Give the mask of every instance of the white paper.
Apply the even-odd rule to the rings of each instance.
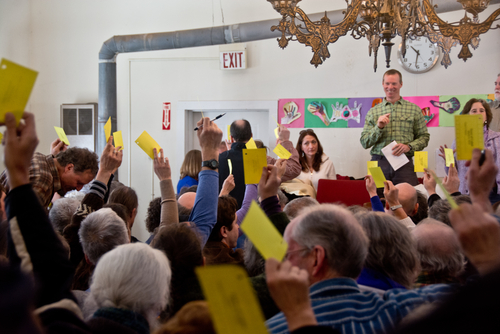
[[[389,144],[386,147],[382,148],[382,152],[394,170],[397,170],[407,163],[409,162],[409,160],[404,153],[399,156],[392,155],[392,151],[393,147],[397,145],[396,141],[394,141]]]

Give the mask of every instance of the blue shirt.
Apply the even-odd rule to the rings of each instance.
[[[410,290],[396,289],[388,290],[382,297],[374,292],[361,292],[353,279],[347,278],[333,278],[313,284],[310,288],[310,295],[313,309],[319,325],[326,325],[337,329],[342,333],[384,333],[394,328],[401,319],[417,306],[424,303],[439,300],[448,295],[455,288],[449,285],[438,284],[418,289]],[[269,319],[266,323],[270,333],[289,333],[286,319],[282,312]]]
[[[179,181],[177,187],[177,194],[179,194],[181,189],[184,187],[189,187],[194,185],[198,185],[198,181],[195,179],[187,175],[188,176],[186,176],[180,180]]]
[[[202,170],[199,174],[199,182],[194,205],[189,220],[191,222],[195,225],[201,238],[201,244],[202,250],[205,245],[217,220],[218,196],[218,191],[219,173],[212,170]]]

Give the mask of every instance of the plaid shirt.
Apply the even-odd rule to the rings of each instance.
[[[362,132],[360,142],[365,149],[372,147],[370,154],[383,155],[381,149],[390,143],[395,140],[397,143],[410,144],[413,148],[405,155],[412,157],[415,151],[421,151],[427,146],[430,138],[424,118],[420,108],[416,105],[401,98],[394,104],[391,103],[384,98],[383,102],[370,109],[366,117],[364,128]],[[376,125],[379,117],[388,113],[392,114],[389,116],[390,121],[382,130]]]
[[[53,159],[52,155],[44,155],[40,153],[34,153],[29,170],[30,182],[43,207],[46,208],[50,205],[52,198],[55,192],[59,192],[61,189],[61,183],[58,172]],[[9,192],[9,187],[6,169],[0,176],[0,183],[5,194]]]

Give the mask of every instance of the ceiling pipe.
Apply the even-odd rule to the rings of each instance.
[[[98,101],[98,125],[105,124],[111,116],[112,130],[116,132],[117,112],[116,63],[116,56],[121,53],[150,51],[175,49],[202,46],[217,45],[248,42],[280,37],[280,31],[271,32],[270,27],[279,23],[279,18],[273,19],[225,26],[179,31],[160,33],[129,35],[115,36],[105,41],[99,53],[99,78]],[[440,13],[464,9],[460,3],[447,0],[434,1],[438,6],[435,13]],[[103,126],[98,126],[97,135],[96,152],[102,152],[106,144]],[[344,17],[343,10],[326,12],[332,22],[340,22]],[[310,14],[309,19],[315,21],[320,20],[324,13]],[[489,5],[500,3],[500,0],[491,0]]]

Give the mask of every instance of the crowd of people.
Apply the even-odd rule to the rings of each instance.
[[[491,107],[482,100],[469,100],[462,113],[483,114],[485,151],[474,149],[470,162],[457,161],[449,167],[442,184],[455,200],[441,199],[436,192],[436,181],[428,171],[423,178],[424,193],[416,189],[412,163],[402,170],[394,170],[380,150],[393,140],[397,142],[391,154],[410,156],[427,145],[429,134],[421,125],[421,112],[399,95],[403,80],[399,72],[391,70],[384,75],[383,82],[386,98],[368,113],[361,137],[361,146],[372,149],[372,160],[377,160],[388,180],[378,189],[371,175],[364,178],[370,204],[348,207],[336,204],[320,204],[313,198],[320,178],[336,179],[335,169],[313,130],[302,130],[294,147],[287,127],[280,126],[277,141],[292,154],[288,160],[268,158],[258,184],[245,184],[242,150],[253,136],[250,123],[240,119],[231,124],[231,142],[222,144],[222,131],[207,117],[199,121],[197,134],[201,149],[188,152],[181,169],[181,180],[174,186],[169,159],[154,149],[154,168],[162,195],[150,202],[145,224],[152,237],[143,243],[131,234],[136,219],[138,200],[134,190],[113,179],[122,162],[123,152],[109,140],[100,157],[83,148],[68,148],[58,140],[53,142],[49,156],[35,152],[38,142],[33,114],[25,112],[20,124],[9,112],[5,117],[4,158],[6,169],[0,177],[2,188],[0,238],[0,329],[6,333],[216,333],[212,312],[217,312],[206,298],[196,273],[196,267],[224,264],[244,267],[270,333],[389,333],[498,332],[498,279],[500,275],[500,218],[497,214],[498,173],[497,132],[488,129],[493,119]],[[288,245],[284,259],[265,258],[239,228],[255,200]],[[314,190],[311,197],[288,193],[294,183],[308,185]],[[71,190],[80,190],[88,183],[87,190],[58,199]]]

